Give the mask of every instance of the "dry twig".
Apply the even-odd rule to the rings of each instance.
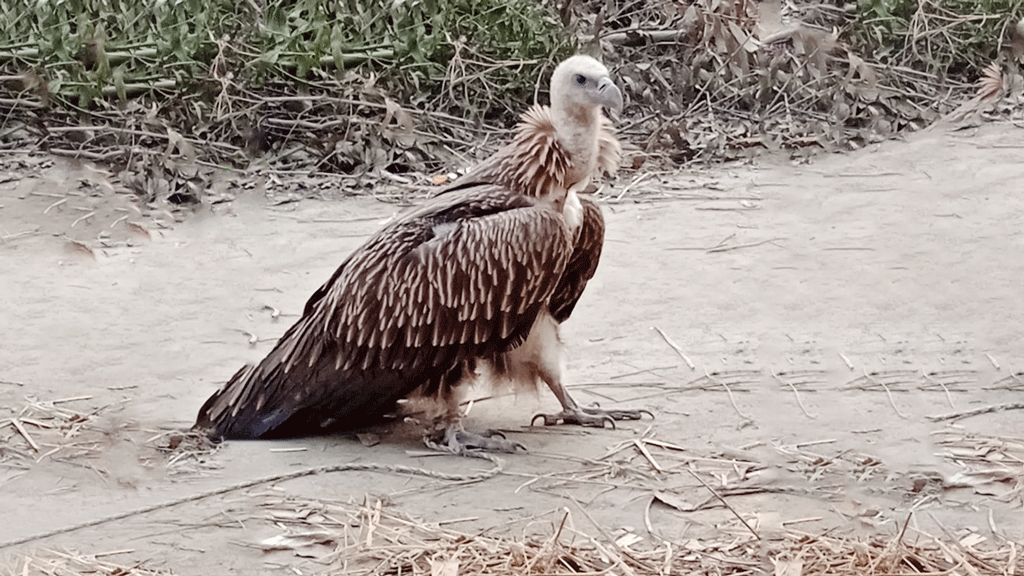
[[[983,407],[975,409],[932,416],[925,416],[931,421],[957,420],[974,416],[1001,411],[1021,409],[1024,409],[1024,402],[1016,402]]]

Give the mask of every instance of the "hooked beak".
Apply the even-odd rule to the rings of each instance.
[[[621,113],[623,102],[622,95],[619,89],[609,77],[605,76],[598,81],[597,88],[598,97],[596,102],[606,107],[613,110],[617,113]]]

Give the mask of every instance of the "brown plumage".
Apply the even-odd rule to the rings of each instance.
[[[621,107],[621,96],[604,67],[590,57],[576,56],[559,65],[552,77],[552,107],[535,106],[525,113],[511,142],[483,164],[416,209],[390,223],[348,257],[329,280],[310,297],[298,322],[289,329],[261,363],[241,369],[201,407],[196,427],[217,438],[279,437],[362,427],[376,422],[412,393],[447,402],[450,422],[457,423],[457,407],[452,390],[484,369],[493,377],[533,386],[544,380],[563,404],[563,413],[544,417],[546,422],[565,421],[601,426],[610,417],[640,417],[632,413],[588,413],[577,406],[561,386],[558,324],[568,318],[598,264],[605,227],[599,207],[575,194],[601,171],[615,172],[621,151],[600,106]]]

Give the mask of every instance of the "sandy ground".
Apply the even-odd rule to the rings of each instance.
[[[604,207],[609,229],[601,268],[564,330],[569,352],[567,376],[579,401],[652,410],[658,418],[604,430],[527,428],[532,413],[557,406],[550,394],[476,402],[468,425],[502,429],[531,448],[528,454],[505,456],[503,474],[483,482],[459,484],[393,473],[339,472],[259,486],[0,549],[0,571],[20,572],[20,556],[44,548],[123,552],[116,559],[184,575],[318,573],[324,566],[288,551],[263,552],[257,543],[282,532],[261,505],[269,495],[338,500],[377,498],[426,521],[456,521],[460,529],[515,533],[517,520],[560,507],[586,511],[612,535],[632,531],[646,542],[711,538],[724,532],[742,533],[737,522],[687,470],[692,470],[727,498],[731,506],[767,535],[785,525],[816,534],[833,526],[889,534],[910,515],[921,529],[1024,541],[1020,462],[1006,452],[1006,438],[1021,438],[1021,411],[1003,411],[950,422],[932,422],[927,416],[1021,400],[1024,314],[1024,131],[1005,125],[950,133],[933,131],[854,153],[819,157],[806,166],[773,159],[692,174],[650,177]],[[328,463],[373,462],[465,473],[488,467],[486,462],[447,456],[425,457],[414,433],[394,432],[371,448],[348,436],[276,442],[232,442],[200,462],[188,457],[171,465],[147,439],[191,425],[200,403],[244,362],[260,359],[340,261],[397,208],[374,200],[306,201],[273,207],[255,193],[145,236],[116,219],[139,220],[124,199],[104,190],[95,171],[61,160],[23,165],[5,156],[0,177],[0,431],[0,544],[260,476]],[[627,443],[642,438],[663,473]],[[14,416],[38,445],[34,450],[9,420]],[[678,355],[654,327],[676,343],[694,367]],[[95,246],[95,257],[70,242],[69,237]],[[650,502],[656,493],[677,507]]]

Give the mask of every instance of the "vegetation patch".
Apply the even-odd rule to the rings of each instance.
[[[857,148],[944,119],[961,119],[973,113],[994,113],[1001,117],[1021,118],[1021,59],[1024,54],[1024,23],[1016,24],[1024,15],[1020,0],[997,0],[986,2],[937,2],[925,0],[861,0],[857,2],[798,2],[778,0],[696,0],[692,3],[648,2],[608,20],[591,19],[609,54],[614,54],[638,115],[632,128],[647,152],[664,154],[676,161],[719,159],[745,155],[747,151],[784,148],[796,152]]]
[[[213,166],[245,168],[257,163],[279,173],[372,175],[407,185],[446,180],[451,169],[468,165],[497,142],[523,109],[536,100],[545,101],[545,80],[556,62],[577,50],[601,55],[622,82],[629,101],[620,126],[628,143],[665,162],[710,161],[783,148],[795,154],[858,147],[945,119],[983,113],[1019,120],[1022,108],[1020,64],[1024,58],[1024,0],[871,0],[820,2],[801,0],[648,0],[611,4],[596,0],[544,3],[533,0],[398,0],[273,0],[267,3],[220,0],[68,0],[40,2],[0,1],[0,147],[48,151],[111,164],[115,188],[149,202],[165,200],[184,205],[200,200]]]
[[[0,32],[0,118],[0,141],[6,148],[34,148],[113,164],[122,184],[146,202],[156,198],[195,199],[183,183],[203,179],[208,165],[244,167],[254,158],[265,158],[278,170],[354,174],[437,170],[483,139],[485,122],[507,126],[538,93],[537,78],[549,74],[553,63],[573,52],[570,36],[552,12],[532,0],[458,0],[381,2],[362,0],[283,0],[263,3],[226,0],[186,0],[134,2],[115,0],[71,0],[55,2],[3,2],[0,13],[6,24]]]

